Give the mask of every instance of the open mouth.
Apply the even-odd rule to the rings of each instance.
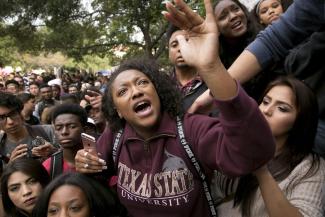
[[[232,29],[236,29],[242,26],[242,22],[240,21],[235,22],[232,26],[231,24],[231,27]]]
[[[148,101],[143,101],[136,103],[133,108],[136,113],[141,115],[145,115],[149,113],[147,112],[150,112],[151,108],[151,103]]]

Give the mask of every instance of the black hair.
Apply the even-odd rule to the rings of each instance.
[[[51,88],[51,86],[46,83],[44,83],[40,85],[39,88],[40,89],[47,88]]]
[[[27,103],[30,99],[35,99],[35,96],[29,93],[21,93],[17,95],[17,98],[22,101],[23,104]]]
[[[264,0],[259,0],[255,5],[251,12],[252,18],[255,19],[259,29],[261,30],[265,28],[266,27],[265,25],[260,23],[259,13],[258,15],[257,11],[257,7],[259,7],[261,1],[266,1]],[[293,0],[278,0],[282,7],[283,11],[284,14],[285,12],[288,8],[293,2]]]
[[[62,105],[55,106],[54,110],[53,108],[51,119],[54,124],[56,117],[62,114],[72,114],[78,116],[81,124],[83,126],[85,126],[87,122],[87,114],[84,108],[83,108],[77,104],[60,104]]]
[[[256,23],[255,19],[252,19],[252,15],[251,15],[246,7],[238,0],[230,0],[240,7],[241,9],[244,13],[246,17],[247,21],[247,31],[244,35],[239,37],[238,39],[238,43],[234,46],[228,43],[225,37],[224,37],[221,33],[219,37],[220,45],[220,59],[227,69],[228,68],[247,46],[248,44],[254,40],[258,32],[257,24]],[[220,2],[224,1],[226,0],[216,0],[214,3],[213,7],[214,11],[215,9]]]
[[[37,217],[46,217],[49,203],[51,197],[54,192],[60,187],[66,185],[74,186],[80,188],[85,195],[87,199],[90,209],[90,216],[103,217],[119,217],[126,216],[126,212],[124,208],[119,203],[115,194],[105,186],[104,186],[97,181],[83,174],[77,173],[66,173],[59,176],[52,181],[44,190],[33,211],[32,216]]]
[[[161,106],[161,112],[166,112],[172,117],[181,116],[183,112],[182,109],[182,99],[179,91],[176,87],[176,84],[167,74],[160,71],[157,62],[154,60],[146,58],[136,58],[124,62],[113,72],[108,83],[108,87],[104,94],[102,106],[102,110],[112,130],[115,131],[123,127],[125,123],[125,119],[120,119],[116,110],[114,104],[112,96],[112,85],[119,74],[127,70],[133,69],[141,72],[149,78],[153,84],[156,90],[160,100]]]
[[[17,86],[18,88],[20,85],[16,80],[12,79],[11,80],[7,80],[5,83],[5,85],[6,89],[8,85],[13,84]]]
[[[268,85],[263,95],[264,97],[274,86],[286,86],[291,89],[295,98],[295,103],[297,110],[297,115],[294,124],[288,133],[288,137],[283,150],[279,155],[271,160],[268,164],[269,170],[276,181],[280,181],[287,177],[292,170],[308,155],[312,155],[312,163],[307,173],[300,179],[290,183],[288,187],[288,192],[296,186],[302,180],[310,177],[316,173],[319,168],[319,156],[313,153],[312,151],[316,134],[318,122],[318,105],[316,97],[311,89],[301,81],[293,77],[288,76],[286,77],[280,77],[276,79]],[[250,174],[241,178],[237,188],[234,201],[234,206],[239,205],[243,216],[250,216],[251,205],[256,191],[258,187],[258,183],[256,177]],[[273,165],[281,165],[281,172],[275,169],[272,169]]]
[[[30,82],[28,86],[35,85],[38,87],[40,87],[39,83],[35,82],[31,82],[31,84]]]
[[[75,83],[73,83],[69,85],[69,88],[72,87],[78,88],[76,89],[79,90],[79,85]]]
[[[23,216],[27,216],[22,214],[22,210],[18,209],[13,203],[10,198],[8,192],[8,181],[11,175],[16,172],[21,172],[29,176],[33,177],[36,181],[40,183],[43,189],[50,181],[50,177],[45,169],[39,161],[31,158],[19,158],[6,165],[3,171],[1,178],[1,185],[2,201],[4,210],[8,216],[16,217]]]
[[[20,100],[14,95],[10,93],[8,93],[0,92],[0,106],[5,107],[9,109],[11,109],[16,111],[20,113],[21,112],[23,108],[23,104],[21,100]]]
[[[273,87],[282,85],[289,87],[292,91],[295,98],[297,110],[297,116],[294,124],[291,130],[290,130],[286,145],[290,151],[291,156],[290,157],[294,158],[297,157],[296,161],[293,159],[293,168],[306,156],[311,153],[314,145],[315,136],[317,131],[318,119],[318,104],[317,99],[315,95],[311,89],[306,84],[299,80],[295,78],[290,76],[280,77],[276,79],[268,85],[263,95],[270,91]]]
[[[174,32],[179,31],[177,30],[181,30],[180,28],[176,26],[171,23],[170,23],[168,27],[166,32],[167,44],[169,43],[170,39]]]
[[[73,103],[74,104],[79,104],[79,100],[77,96],[74,94],[62,94],[64,95],[60,96],[60,101],[61,99],[62,104],[66,103],[66,101],[69,101],[69,104]]]

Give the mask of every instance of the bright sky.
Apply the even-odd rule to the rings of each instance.
[[[257,1],[258,3],[258,0],[257,0],[240,0],[240,2],[241,2],[250,10],[253,8]]]
[[[254,7],[255,3],[259,0],[239,0],[250,10]],[[85,7],[87,8],[91,8],[91,5],[90,5],[92,1],[93,0],[82,0],[83,5],[87,6]]]

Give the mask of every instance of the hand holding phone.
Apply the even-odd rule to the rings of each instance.
[[[91,153],[97,156],[98,156],[96,146],[96,141],[95,137],[92,136],[88,134],[84,133],[81,134],[82,140],[82,141],[84,149],[85,149]]]

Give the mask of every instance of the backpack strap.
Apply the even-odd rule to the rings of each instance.
[[[51,158],[50,171],[50,176],[51,180],[52,180],[59,175],[62,174],[63,170],[63,151],[61,150],[57,152],[53,154],[52,154]]]

